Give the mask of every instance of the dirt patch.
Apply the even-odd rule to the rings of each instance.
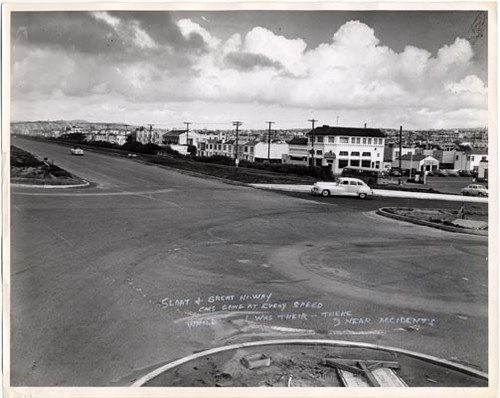
[[[342,387],[343,384],[337,370],[322,363],[322,358],[330,358],[384,361],[396,361],[400,366],[396,373],[411,387],[458,386],[484,386],[488,381],[447,368],[403,355],[374,349],[322,346],[312,345],[287,345],[243,348],[202,357],[179,366],[158,376],[147,383],[146,386],[225,387]],[[254,369],[247,369],[242,362],[243,357],[263,353],[271,358],[271,365]]]

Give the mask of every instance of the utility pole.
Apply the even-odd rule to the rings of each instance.
[[[242,124],[242,122],[238,121],[233,121],[233,126],[237,127],[236,128],[236,132],[235,149],[235,163],[236,167],[238,167],[239,161],[238,156],[239,134],[239,126],[243,125]]]
[[[402,145],[402,126],[400,126],[399,141],[399,175],[400,173],[399,180],[399,185],[402,185]]]
[[[152,143],[152,131],[154,124],[148,124],[149,128],[149,135],[148,139],[149,143]]]
[[[193,123],[191,122],[184,122],[184,123],[186,126],[186,144],[189,148],[189,125]]]
[[[312,124],[311,138],[312,146],[312,150],[311,148],[312,154],[311,165],[314,166],[314,134],[315,122],[319,121],[315,119],[309,119],[308,122],[309,120]]]
[[[266,121],[266,122],[269,126],[268,135],[268,161],[270,161],[270,156],[271,138],[271,125],[275,123],[275,122],[270,121]]]

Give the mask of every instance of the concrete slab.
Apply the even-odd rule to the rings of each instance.
[[[465,202],[487,203],[489,198],[472,197],[457,195],[416,192],[398,191],[390,190],[374,189],[373,191],[376,196],[401,198],[424,199],[428,199],[448,201]],[[311,192],[312,185],[275,184],[249,184],[254,187],[261,189],[306,193]]]
[[[472,229],[476,229],[480,230],[487,229],[488,225],[488,223],[486,222],[473,220],[461,219],[456,219],[452,221],[452,224],[463,227]]]

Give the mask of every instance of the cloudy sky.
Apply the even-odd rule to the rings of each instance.
[[[266,120],[274,120],[277,128],[309,127],[307,119],[314,118],[321,124],[360,126],[366,123],[371,127],[398,128],[401,124],[406,128],[480,127],[487,125],[487,43],[485,15],[477,12],[404,12],[272,11],[190,12],[101,11],[97,12],[13,12],[11,21],[12,66],[12,120],[36,120],[81,119],[89,121],[122,122],[139,125],[150,123],[167,128],[181,127],[183,121],[192,121],[194,128],[231,128],[231,120],[241,120],[246,128],[266,128]]]

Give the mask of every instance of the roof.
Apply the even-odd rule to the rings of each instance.
[[[172,130],[167,132],[163,135],[174,136],[178,136],[182,134],[186,133],[186,130]]]
[[[368,137],[386,137],[386,134],[379,129],[369,128],[361,128],[339,127],[333,127],[326,125],[316,128],[310,131],[307,135],[324,136],[345,136]]]
[[[488,150],[486,149],[473,149],[464,152],[468,155],[488,155]]]
[[[438,160],[429,155],[417,154],[411,155],[413,154],[406,154],[402,156],[401,155],[401,160],[412,160],[417,162],[429,157],[436,160]]]
[[[288,144],[291,145],[306,145],[308,144],[308,140],[307,138],[299,137],[295,137],[291,139],[293,140],[288,141]]]

